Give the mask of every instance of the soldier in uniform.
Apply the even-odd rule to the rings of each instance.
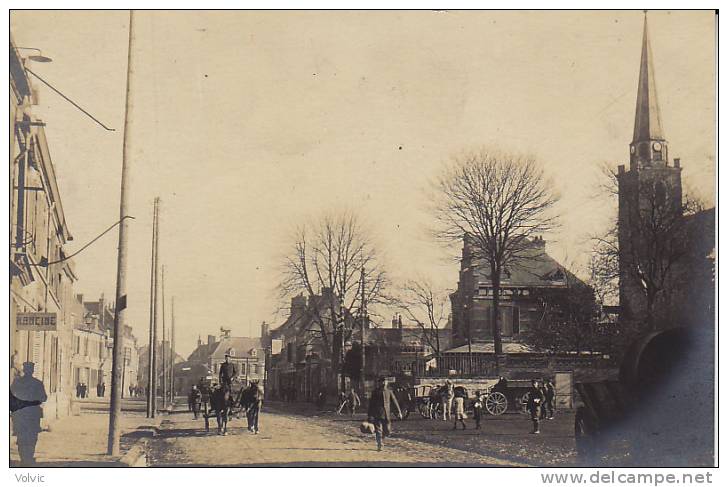
[[[225,357],[225,362],[221,364],[219,372],[219,380],[222,387],[226,388],[228,392],[232,391],[232,384],[233,378],[237,376],[237,370],[234,365],[230,360],[230,354],[226,352]]]

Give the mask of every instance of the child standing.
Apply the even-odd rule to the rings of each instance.
[[[484,406],[482,399],[481,392],[476,392],[476,397],[473,406],[474,413],[474,417],[476,424],[475,430],[481,428],[480,424],[483,412]]]

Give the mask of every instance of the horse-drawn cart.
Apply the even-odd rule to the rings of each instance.
[[[480,392],[483,398],[485,409],[490,415],[497,416],[509,411],[524,412],[526,397],[531,385],[530,380],[501,380],[496,383],[496,379],[490,379],[484,383],[480,383],[464,385],[455,385],[456,393],[462,395],[466,398],[473,399],[476,393]],[[416,408],[422,417],[434,419],[442,417],[442,399],[443,385],[421,384],[413,387],[413,395]],[[467,407],[472,410],[472,403]]]

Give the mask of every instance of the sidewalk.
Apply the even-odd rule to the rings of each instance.
[[[69,416],[53,421],[48,430],[40,433],[36,449],[36,457],[37,467],[104,467],[121,466],[119,460],[140,438],[149,437],[165,415],[160,415],[155,418],[147,418],[143,412],[131,411],[123,411],[120,418],[121,432],[121,454],[113,457],[106,455],[107,448],[109,416],[107,412],[82,410],[81,415]],[[16,438],[11,435],[10,456],[10,466],[17,466],[19,461]]]

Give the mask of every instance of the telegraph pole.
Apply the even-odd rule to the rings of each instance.
[[[159,291],[159,235],[161,202],[158,196],[156,199],[156,213],[154,265],[154,298],[153,321],[153,342],[152,369],[152,378],[153,382],[151,394],[152,398],[152,404],[153,418],[156,414],[157,408],[157,393],[159,388],[158,381],[159,376],[158,371],[158,343]]]
[[[166,411],[167,405],[167,362],[166,358],[167,354],[166,349],[167,338],[166,329],[165,291],[165,267],[163,264],[162,269],[162,279],[161,283],[162,301],[162,348],[161,352],[162,360],[162,406]]]
[[[365,283],[365,270],[362,265],[360,282],[361,292],[361,315],[360,319],[361,335],[361,370],[360,374],[361,382],[361,392],[364,396],[366,393],[366,368],[365,329],[365,322],[367,314],[366,306]]]
[[[128,239],[128,202],[129,198],[128,187],[130,167],[129,160],[131,152],[130,148],[129,123],[133,106],[131,102],[130,91],[130,83],[132,75],[132,58],[134,33],[133,28],[134,11],[130,9],[129,16],[128,51],[125,106],[120,193],[120,216],[118,250],[117,267],[117,276],[114,318],[114,334],[110,407],[107,454],[112,455],[118,455],[120,448],[120,429],[122,373],[122,339],[126,318],[127,299],[126,276],[128,251],[127,247]]]
[[[170,363],[171,361],[170,378],[170,388],[171,404],[174,405],[175,395],[174,370],[175,360],[176,355],[175,352],[175,325],[174,302],[174,297],[173,295],[171,305],[172,306],[171,313],[171,356]]]
[[[153,400],[154,368],[155,343],[156,339],[154,333],[154,312],[156,304],[156,277],[155,273],[156,257],[156,249],[157,211],[158,199],[154,198],[153,216],[152,239],[152,253],[150,288],[150,316],[149,329],[148,360],[147,369],[148,375],[146,389],[146,398],[147,402],[146,417],[151,418],[155,417],[154,402]]]

